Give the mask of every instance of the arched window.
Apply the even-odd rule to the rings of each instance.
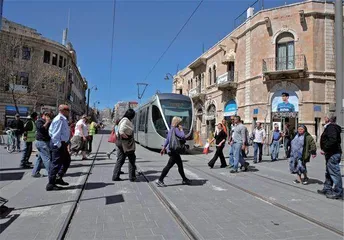
[[[276,70],[294,69],[295,67],[295,55],[294,38],[293,34],[292,34],[288,32],[283,32],[277,37],[276,42]]]
[[[209,68],[209,86],[212,85],[212,70],[213,69]]]
[[[213,78],[215,80],[213,80],[215,84],[217,80],[216,71],[216,67],[214,64],[213,69]]]

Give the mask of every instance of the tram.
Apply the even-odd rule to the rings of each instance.
[[[152,149],[161,149],[166,139],[167,133],[170,128],[172,119],[175,116],[182,118],[182,123],[186,137],[186,148],[188,149],[194,147],[193,138],[193,115],[194,117],[193,108],[193,103],[190,97],[181,94],[165,93],[159,93],[154,95],[148,103],[142,105],[135,109],[136,114],[133,121],[135,130],[134,131],[136,141],[143,146]]]

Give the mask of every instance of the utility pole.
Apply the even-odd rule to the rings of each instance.
[[[91,89],[89,88],[88,87],[87,99],[87,103],[86,114],[88,117],[89,109],[89,105],[90,93]]]
[[[3,8],[3,4],[4,0],[0,0],[0,32],[2,27],[2,22]]]
[[[336,110],[337,124],[342,127],[342,134],[343,132],[344,124],[344,119],[343,115],[344,109],[344,98],[343,91],[344,93],[343,74],[344,76],[343,67],[343,39],[344,41],[343,34],[343,5],[342,0],[336,0],[335,5],[335,41],[336,63]],[[343,150],[344,148],[344,143],[343,134],[341,135],[341,144]]]

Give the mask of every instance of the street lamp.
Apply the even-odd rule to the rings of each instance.
[[[98,90],[96,85],[92,86],[94,87],[88,88],[87,104],[86,115],[88,115],[89,111],[89,105],[90,93],[93,88],[96,92]]]
[[[95,101],[93,104],[94,108],[96,108],[96,104],[100,104],[100,101]]]
[[[166,73],[164,80],[169,80],[171,79],[169,78],[174,79],[173,75],[169,73]]]

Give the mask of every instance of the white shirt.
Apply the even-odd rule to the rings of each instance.
[[[255,128],[253,132],[254,136],[254,138],[253,142],[260,143],[262,143],[264,139],[266,136],[265,130],[262,127],[261,129]]]
[[[88,128],[86,124],[85,124],[83,119],[80,119],[77,123],[75,127],[75,133],[74,135],[78,136],[82,136],[87,137],[88,135]],[[79,128],[81,127],[82,131],[81,133],[79,129]]]

